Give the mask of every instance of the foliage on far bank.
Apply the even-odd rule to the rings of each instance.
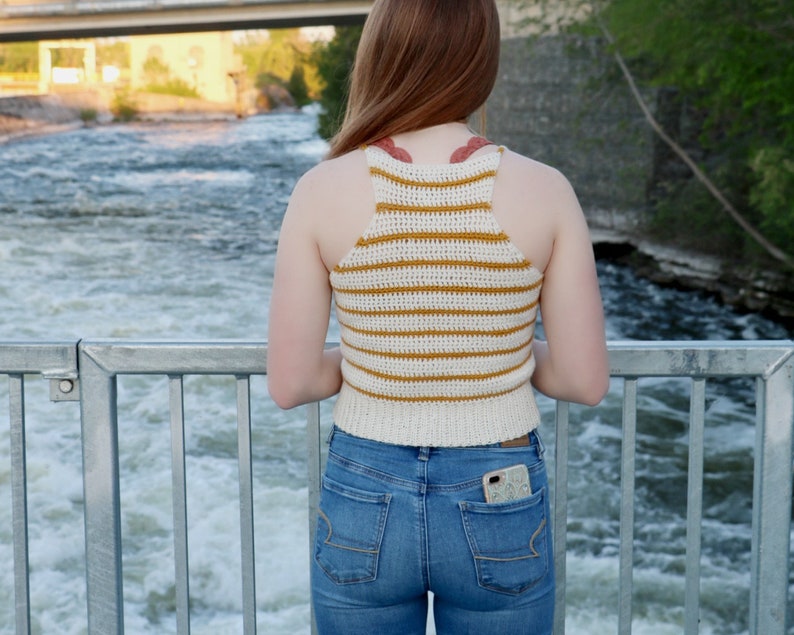
[[[0,44],[0,72],[13,73],[38,73],[39,69],[38,52],[38,42],[20,42],[18,43],[8,43]]]
[[[614,50],[621,54],[635,78],[645,84],[677,92],[680,130],[667,129],[674,139],[694,154],[699,165],[749,222],[761,231],[765,238],[792,256],[794,240],[794,24],[789,3],[770,0],[746,0],[738,3],[721,0],[656,0],[611,0],[597,4],[580,0],[538,0],[532,3],[545,9],[546,23],[550,15],[562,16],[568,24],[555,23],[554,28],[573,28],[602,38],[607,31],[614,39]],[[693,226],[703,227],[698,242],[732,250],[736,255],[754,256],[758,249],[724,212],[721,204],[706,194],[691,178],[673,178],[655,190],[655,225],[672,239],[685,240],[693,235]],[[574,15],[590,15],[584,23],[568,19]],[[527,7],[525,0],[514,0]]]
[[[112,100],[110,107],[111,114],[113,115],[115,121],[128,122],[136,119],[139,113],[139,109],[134,97],[128,88],[123,88],[116,91]]]
[[[145,81],[145,92],[191,98],[202,98],[196,87],[191,86],[184,80],[172,75],[170,67],[164,62],[158,58],[153,56],[147,58],[143,65],[143,69]]]
[[[318,46],[314,53],[313,58],[322,82],[322,92],[319,100],[323,110],[319,117],[318,132],[324,139],[329,139],[335,135],[343,120],[347,102],[349,83],[349,78],[362,30],[362,26],[350,26],[346,27],[337,27],[333,39],[326,44]]]
[[[262,91],[268,85],[274,84],[288,91],[298,106],[304,106],[319,97],[320,85],[316,69],[312,61],[313,44],[305,37],[299,29],[275,29],[264,32],[260,31],[248,31],[244,38],[235,44],[235,51],[241,58],[246,71],[249,83]]]

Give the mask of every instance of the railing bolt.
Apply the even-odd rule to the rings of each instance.
[[[80,401],[79,384],[79,379],[61,378],[50,378],[50,399],[53,401]]]

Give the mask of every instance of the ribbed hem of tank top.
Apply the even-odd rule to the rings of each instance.
[[[421,402],[397,402],[363,396],[344,384],[333,409],[334,424],[346,433],[371,440],[397,445],[433,447],[466,447],[492,444],[517,438],[538,427],[540,416],[533,391],[530,385],[505,395],[466,402],[433,403]]]

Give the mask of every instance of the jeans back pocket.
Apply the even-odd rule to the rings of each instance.
[[[488,503],[463,501],[459,503],[464,528],[477,572],[478,582],[481,587],[503,593],[517,595],[539,583],[549,571],[550,556],[550,533],[547,520],[545,500],[546,492],[545,487],[528,497],[503,503]]]
[[[381,494],[368,492],[337,483],[327,477],[323,477],[314,554],[316,562],[334,583],[343,584],[372,581],[376,578],[378,561],[391,495],[387,493]]]

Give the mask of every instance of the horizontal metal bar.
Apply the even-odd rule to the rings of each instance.
[[[0,374],[40,374],[47,378],[77,379],[78,375],[77,350],[78,341],[6,341],[0,341]]]
[[[743,341],[699,341],[619,342],[609,342],[609,358],[612,376],[637,377],[645,376],[652,377],[695,377],[766,376],[771,370],[780,366],[794,355],[794,341],[758,341],[750,343]]]
[[[691,341],[621,342],[609,342],[610,371],[613,376],[634,377],[684,377],[765,376],[794,356],[794,341],[747,342],[743,341]],[[81,342],[80,346],[98,365],[111,374],[189,374],[193,372],[205,374],[265,374],[267,342],[235,341],[168,342],[104,340],[89,340]]]
[[[261,375],[266,373],[266,358],[267,346],[263,343],[238,341],[192,342],[142,342],[111,340],[92,340],[80,342],[80,350],[108,374],[160,374],[179,375],[202,374],[239,375]]]

